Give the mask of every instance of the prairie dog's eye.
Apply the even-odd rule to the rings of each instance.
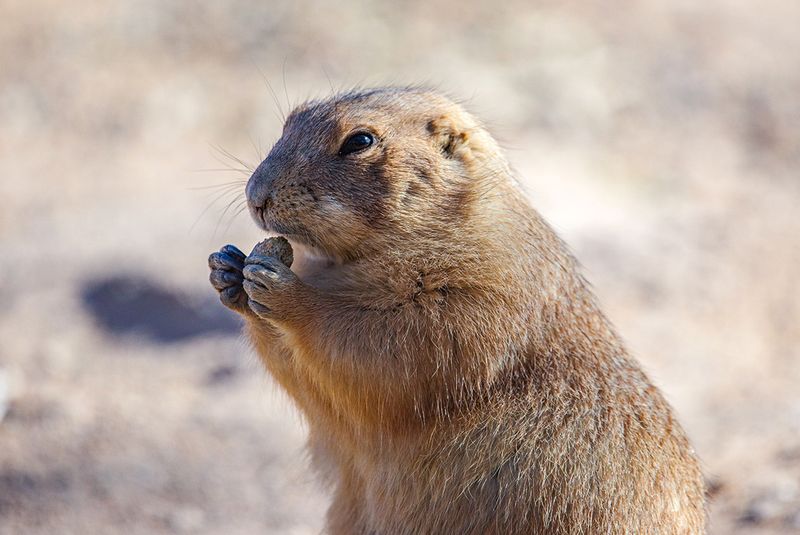
[[[348,137],[342,145],[339,151],[339,156],[344,156],[353,153],[359,152],[371,146],[375,142],[373,135],[367,132],[357,132]]]

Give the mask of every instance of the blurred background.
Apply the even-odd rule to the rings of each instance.
[[[343,4],[322,1],[254,2],[0,0],[0,358],[0,534],[318,533],[328,499],[306,468],[301,419],[264,373],[238,333],[237,319],[220,305],[207,281],[206,255],[228,242],[249,250],[262,236],[241,209],[242,183],[280,134],[281,115],[298,102],[358,84],[428,83],[463,99],[501,141],[535,205],[573,247],[610,316],[648,372],[672,402],[704,462],[711,493],[711,533],[800,533],[800,3],[783,0],[573,1],[438,2],[362,1]]]

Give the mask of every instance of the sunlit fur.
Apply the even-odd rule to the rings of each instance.
[[[266,367],[296,403],[307,420],[312,463],[333,487],[327,530],[335,534],[516,533],[559,534],[677,534],[705,532],[704,487],[697,460],[668,404],[631,358],[599,308],[569,251],[520,192],[497,144],[469,113],[438,93],[416,88],[388,88],[353,92],[300,106],[288,118],[283,135],[250,180],[247,196],[259,224],[317,252],[327,260],[296,268],[302,282],[273,295],[267,320],[248,315],[248,331]],[[357,129],[373,132],[378,142],[363,152],[339,157],[339,145]]]

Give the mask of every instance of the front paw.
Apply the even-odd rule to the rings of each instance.
[[[245,266],[242,272],[244,277],[243,286],[248,298],[248,306],[255,314],[264,319],[282,319],[291,306],[297,291],[301,284],[296,275],[283,263],[277,257],[252,254],[245,259]]]
[[[232,245],[227,245],[209,256],[208,263],[211,272],[209,278],[212,285],[219,293],[221,302],[227,307],[243,315],[251,312],[247,304],[248,299],[242,285],[244,278],[242,271],[245,265],[245,255],[239,249]]]

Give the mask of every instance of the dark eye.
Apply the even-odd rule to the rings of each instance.
[[[363,132],[359,132],[348,137],[342,145],[339,151],[339,155],[342,156],[361,151],[371,146],[374,142],[374,137],[369,133]]]

